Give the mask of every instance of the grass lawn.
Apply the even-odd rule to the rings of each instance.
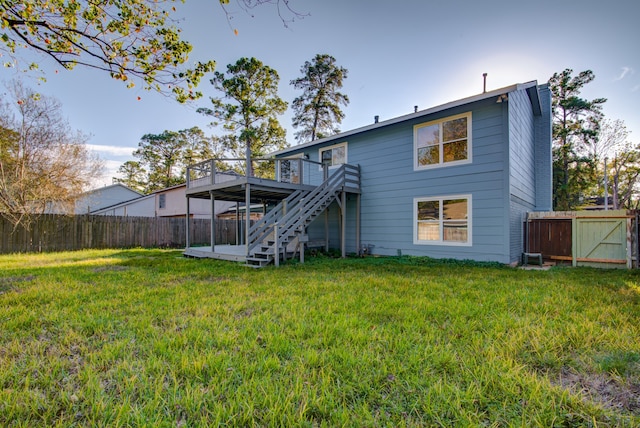
[[[0,256],[0,427],[67,426],[447,426],[640,426],[640,271],[555,268],[548,271],[527,271],[500,266],[413,258],[311,259],[304,265],[296,263],[256,270],[229,262],[183,258],[180,251],[134,249]]]

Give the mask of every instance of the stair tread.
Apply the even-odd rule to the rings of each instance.
[[[286,217],[287,221],[280,225],[278,243],[286,253],[292,253],[286,248],[298,236],[304,233],[304,228],[316,219],[335,199],[344,185],[343,180],[339,176],[334,175],[326,180],[315,191],[295,193],[285,200],[288,205],[288,214],[282,214],[282,206],[279,211],[261,227],[260,238],[256,237],[252,242],[257,243],[262,240],[258,250],[254,251],[247,259],[247,265],[253,267],[261,267],[273,262],[276,252],[273,248],[275,244],[275,239],[265,239],[270,235],[264,231],[272,227],[275,222],[281,222]]]

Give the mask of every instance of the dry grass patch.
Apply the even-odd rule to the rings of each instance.
[[[581,395],[585,399],[599,404],[616,411],[633,414],[640,417],[640,383],[636,378],[635,380],[627,377],[615,376],[604,373],[590,373],[578,372],[574,369],[570,368],[564,368],[558,376],[552,381],[556,384],[566,389],[575,394]]]

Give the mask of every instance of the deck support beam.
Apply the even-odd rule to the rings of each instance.
[[[247,249],[246,256],[249,257],[249,244],[250,246],[249,240],[250,218],[251,218],[250,213],[251,209],[250,188],[250,184],[247,182],[245,190],[245,244]]]
[[[324,221],[325,243],[325,252],[329,252],[329,209],[328,207],[325,211]]]
[[[341,208],[342,212],[341,233],[341,257],[346,259],[346,225],[347,221],[346,192],[342,190],[341,197]]]
[[[357,255],[360,250],[360,245],[361,245],[360,241],[361,237],[361,196],[358,192],[356,195],[356,240],[355,244],[356,246],[356,251]]]
[[[185,222],[186,240],[185,245],[187,249],[190,247],[190,199],[187,195],[186,200],[186,215]]]
[[[239,202],[236,202],[235,224],[235,241],[236,245],[241,245],[241,228],[240,219]]]
[[[215,253],[215,240],[216,232],[215,209],[215,197],[212,190],[211,192],[210,190],[211,208],[211,223],[210,221],[211,227],[210,235],[211,247],[211,251]]]
[[[274,232],[274,262],[276,267],[279,267],[280,261],[280,249],[279,234],[279,230],[278,223],[276,222],[273,227]]]

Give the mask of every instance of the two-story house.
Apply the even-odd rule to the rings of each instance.
[[[265,265],[311,243],[320,243],[327,248],[340,248],[342,254],[368,252],[377,255],[410,255],[498,262],[511,264],[519,261],[523,251],[523,220],[527,212],[552,210],[551,97],[549,87],[532,82],[514,85],[383,121],[376,120],[370,125],[273,153],[276,163],[274,178],[240,177],[234,182],[214,183],[207,179],[214,166],[204,163],[192,167],[204,177],[187,185],[187,197],[260,202],[271,207],[267,215],[247,232],[245,258],[250,264]],[[187,255],[210,256],[217,251],[212,245],[211,254],[186,250]]]

